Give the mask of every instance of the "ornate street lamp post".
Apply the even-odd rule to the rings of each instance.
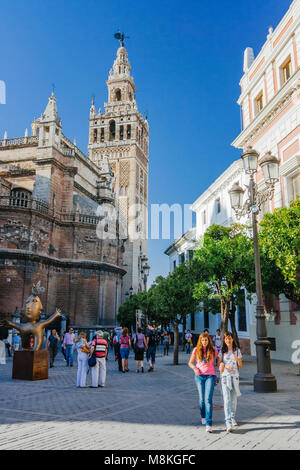
[[[248,200],[242,205],[244,191],[236,182],[229,192],[232,207],[238,219],[244,215],[252,213],[252,219],[255,265],[256,289],[257,302],[256,311],[256,328],[257,340],[255,341],[257,362],[257,372],[254,378],[254,391],[259,392],[277,392],[277,387],[276,378],[271,372],[270,347],[270,342],[268,339],[264,311],[260,261],[258,241],[257,216],[262,204],[273,197],[275,184],[279,179],[279,160],[268,151],[265,157],[261,160],[260,165],[263,171],[267,190],[266,192],[259,192],[256,184],[254,180],[254,176],[257,171],[258,161],[259,154],[249,146],[242,155],[245,173],[249,175],[250,179],[248,189]]]

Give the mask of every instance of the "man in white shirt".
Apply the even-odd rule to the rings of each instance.
[[[63,343],[63,347],[65,351],[67,365],[66,363],[67,368],[68,366],[73,367],[73,347],[75,343],[75,338],[74,329],[70,328],[68,333],[65,334]]]

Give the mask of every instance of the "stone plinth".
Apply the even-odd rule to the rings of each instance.
[[[13,359],[13,367],[12,378],[22,380],[32,380],[32,381],[48,379],[48,362],[49,352],[46,350],[42,350],[38,351],[15,351]]]

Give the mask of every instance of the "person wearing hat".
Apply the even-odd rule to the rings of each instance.
[[[96,332],[96,338],[92,341],[92,345],[90,355],[91,357],[94,353],[96,357],[96,365],[92,369],[92,388],[103,387],[105,386],[106,378],[106,358],[108,349],[108,345],[107,341],[103,337],[103,332],[100,330]]]

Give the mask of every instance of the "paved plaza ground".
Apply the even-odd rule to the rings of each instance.
[[[299,367],[277,361],[272,361],[272,371],[276,376],[278,384],[278,394],[254,394],[252,380],[256,370],[256,362],[251,357],[245,357],[244,366],[241,371],[241,396],[238,400],[237,420],[240,426],[231,434],[225,434],[223,403],[220,384],[216,387],[214,398],[213,433],[208,435],[200,424],[198,401],[192,370],[187,367],[188,355],[180,353],[180,365],[172,366],[172,355],[164,357],[159,353],[155,372],[136,373],[132,352],[129,364],[130,372],[125,374],[120,373],[110,350],[108,364],[107,387],[102,389],[76,389],[76,360],[73,368],[67,368],[61,354],[57,356],[55,367],[49,370],[49,379],[35,382],[11,380],[12,359],[8,358],[6,365],[0,365],[0,450],[31,449],[159,450],[245,449],[300,449],[300,386]],[[88,384],[92,381],[88,375]]]

